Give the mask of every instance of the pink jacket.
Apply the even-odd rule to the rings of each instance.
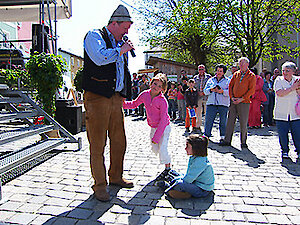
[[[151,100],[150,89],[142,92],[135,100],[131,101],[125,101],[123,104],[123,108],[126,109],[131,109],[135,108],[141,104],[144,103],[146,109],[148,125],[153,128],[157,128],[157,129],[152,139],[153,143],[154,142],[158,144],[164,132],[166,126],[170,124],[170,119],[168,113],[168,105],[167,101],[162,93],[152,99]]]

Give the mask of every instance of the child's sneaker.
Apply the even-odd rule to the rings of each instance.
[[[165,190],[171,186],[165,181],[161,180],[157,181],[155,183],[156,187],[157,186],[164,190]]]
[[[169,172],[171,169],[172,168],[165,168],[165,169],[155,180],[157,181],[164,180],[166,176]]]
[[[185,132],[188,133],[190,132],[190,129],[188,128],[186,128]]]

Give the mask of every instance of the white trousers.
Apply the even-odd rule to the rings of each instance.
[[[161,164],[167,164],[171,163],[171,158],[168,151],[168,145],[171,129],[170,125],[166,126],[166,127],[162,136],[159,143],[157,144],[152,143],[152,141],[151,141],[154,135],[157,128],[151,128],[150,137],[151,144],[152,150],[156,155],[159,154],[159,159]]]

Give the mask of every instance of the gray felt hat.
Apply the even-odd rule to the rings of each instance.
[[[118,6],[118,7],[113,13],[109,21],[109,23],[114,22],[112,21],[123,22],[129,22],[133,23],[129,14],[129,12],[125,6],[121,5]]]

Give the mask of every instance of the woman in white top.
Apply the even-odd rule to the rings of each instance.
[[[282,76],[277,77],[274,83],[275,99],[274,118],[276,121],[276,125],[278,130],[279,140],[282,152],[282,158],[288,158],[289,146],[288,147],[289,142],[288,135],[289,131],[291,131],[292,137],[296,150],[298,157],[297,161],[300,162],[300,116],[296,114],[295,106],[298,100],[298,95],[300,95],[300,77],[295,76],[296,69],[296,65],[292,62],[285,62],[282,66]]]

